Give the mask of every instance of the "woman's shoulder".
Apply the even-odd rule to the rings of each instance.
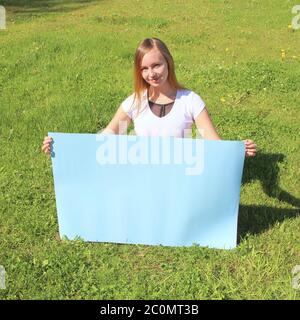
[[[136,116],[136,113],[139,106],[140,106],[141,111],[145,109],[146,105],[147,97],[147,92],[142,92],[140,97],[141,99],[142,100],[138,100],[135,92],[132,93],[132,94],[128,96],[125,100],[122,101],[121,105],[124,111],[129,114],[131,118]]]
[[[131,94],[125,98],[122,102],[122,105],[124,103],[133,102],[135,94],[133,93]]]
[[[136,99],[137,95],[134,91],[133,93],[126,97],[123,101],[132,101]],[[147,97],[147,91],[145,90],[141,92],[140,95],[141,99],[142,99],[146,97]]]
[[[188,89],[184,89],[180,91],[181,96],[179,97],[179,101],[185,106],[185,110],[195,119],[200,112],[204,109],[206,105],[205,103],[198,93],[197,93],[192,90]]]
[[[127,111],[132,110],[134,108],[135,102],[135,93],[132,93],[132,94],[128,96],[122,101],[121,106]]]
[[[199,94],[192,90],[190,89],[184,88],[179,90],[179,97],[181,97],[186,100],[190,100],[190,99],[192,100],[196,98],[197,99],[198,97],[201,98]]]

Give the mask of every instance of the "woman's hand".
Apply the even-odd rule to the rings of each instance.
[[[245,153],[246,157],[251,157],[255,156],[257,151],[257,147],[255,143],[254,142],[254,141],[247,139],[248,140],[244,140],[245,146]]]
[[[47,135],[44,139],[42,147],[42,151],[47,154],[50,154],[51,152],[51,146],[53,139],[52,141],[52,137],[48,136]]]

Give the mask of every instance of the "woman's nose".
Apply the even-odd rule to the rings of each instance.
[[[151,68],[149,71],[149,76],[152,77],[156,74],[154,72]]]

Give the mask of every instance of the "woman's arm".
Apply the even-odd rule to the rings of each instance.
[[[221,140],[221,139],[216,130],[210,118],[210,117],[206,108],[204,108],[195,120],[195,123],[197,128],[204,139],[213,140]],[[244,139],[245,149],[245,154],[247,157],[251,156],[255,156],[257,151],[257,147],[253,140],[249,140],[251,139],[246,139],[245,141]]]
[[[195,123],[197,128],[204,139],[213,140],[221,140],[221,139],[216,130],[211,120],[208,112],[206,108],[204,108],[200,113],[195,120]]]
[[[123,110],[121,106],[120,106],[116,113],[110,122],[106,127],[101,133],[114,134],[124,134],[124,132],[126,132],[128,127],[130,124],[132,120],[131,119]]]

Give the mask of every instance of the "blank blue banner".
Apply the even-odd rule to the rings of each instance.
[[[171,246],[190,246],[194,244],[217,248],[228,249],[236,247],[238,213],[241,183],[244,161],[244,143],[240,141],[215,141],[185,138],[141,137],[137,136],[57,133],[49,132],[54,142],[51,156],[60,236],[72,239],[79,237],[86,241]]]

